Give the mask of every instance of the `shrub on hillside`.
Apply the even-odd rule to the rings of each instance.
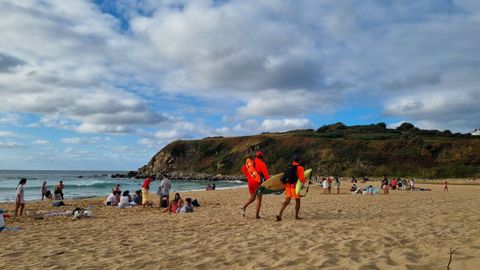
[[[395,128],[400,131],[407,131],[416,127],[412,124],[407,122],[404,122],[406,123],[402,123],[399,127]]]

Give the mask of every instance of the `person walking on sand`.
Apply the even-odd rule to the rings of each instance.
[[[260,219],[260,211],[262,200],[262,195],[256,195],[256,191],[263,181],[265,181],[270,178],[266,164],[263,161],[263,151],[257,151],[255,155],[257,157],[253,161],[253,168],[260,176],[261,181],[259,182],[252,177],[248,170],[247,165],[242,166],[242,171],[246,177],[248,182],[248,188],[250,195],[249,199],[241,209],[241,213],[243,217],[245,217],[245,213],[248,206],[256,200],[256,219]]]
[[[27,180],[24,178],[22,178],[19,182],[19,183],[16,190],[16,205],[14,215],[17,216],[18,216],[18,212],[20,212],[20,216],[22,216],[25,205],[24,196],[24,185],[26,184]]]
[[[447,192],[448,192],[448,184],[446,180],[444,183],[444,190],[442,191]]]
[[[156,179],[152,176],[153,177],[147,177],[144,181],[142,185],[142,205],[144,209],[147,205],[151,205],[152,204],[148,202],[148,195],[150,187],[150,183]]]
[[[295,219],[301,219],[299,216],[300,206],[301,202],[300,201],[300,196],[296,192],[296,184],[299,179],[303,183],[305,183],[304,168],[299,164],[300,158],[298,155],[295,155],[291,164],[289,167],[290,171],[290,175],[287,176],[282,179],[285,183],[285,194],[286,198],[282,205],[280,210],[276,218],[277,221],[281,221],[282,219],[283,212],[290,203],[291,199],[295,199]]]
[[[44,180],[41,188],[41,200],[43,201],[44,198],[46,198],[46,194],[48,189],[47,186],[47,182],[45,181]]]
[[[63,192],[64,186],[63,181],[60,181],[58,185],[55,188],[54,194],[58,194],[61,198],[61,200],[64,200],[64,196]],[[57,200],[57,195],[56,198]]]

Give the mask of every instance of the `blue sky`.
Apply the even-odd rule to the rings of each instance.
[[[12,1],[0,0],[0,158],[0,169],[96,169],[129,170],[142,166],[160,149],[173,140],[256,134],[263,132],[310,128],[340,121],[350,125],[384,122],[392,128],[405,120],[423,128],[469,132],[480,126],[478,103],[480,96],[480,2],[475,0],[362,1],[307,0],[293,1],[120,0],[76,1]]]

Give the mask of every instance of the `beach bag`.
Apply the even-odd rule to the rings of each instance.
[[[284,173],[281,179],[281,182],[285,184],[289,183],[290,184],[294,184],[296,183],[298,179],[297,172],[297,165],[290,164],[285,168]]]

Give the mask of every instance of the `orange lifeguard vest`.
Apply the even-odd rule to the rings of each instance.
[[[255,169],[255,165],[254,161],[253,161],[249,158],[246,159],[246,163],[245,165],[249,176],[250,176],[249,178],[260,183],[261,182],[261,178],[259,174]]]

